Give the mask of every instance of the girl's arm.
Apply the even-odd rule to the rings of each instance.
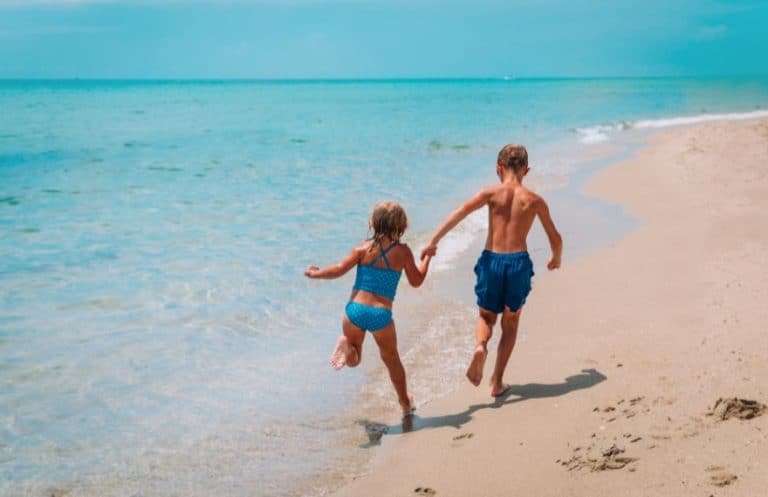
[[[406,245],[403,247],[407,250],[406,261],[404,268],[407,278],[411,286],[418,288],[423,282],[426,277],[432,256],[428,255],[421,260],[421,264],[417,267],[412,250]]]
[[[314,265],[311,265],[306,268],[304,273],[306,277],[313,279],[333,279],[342,276],[358,263],[360,255],[360,252],[358,248],[354,248],[347,256],[338,263],[321,269]]]

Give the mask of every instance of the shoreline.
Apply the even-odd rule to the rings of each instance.
[[[651,299],[647,280],[657,267],[647,267],[649,258],[627,269],[627,254],[638,256],[639,246],[648,248],[666,270],[664,290],[672,293],[687,285],[681,280],[678,255],[659,252],[657,246],[668,245],[675,230],[662,208],[652,206],[658,192],[656,180],[672,183],[670,199],[685,208],[693,195],[698,203],[712,186],[706,183],[697,184],[703,191],[692,192],[683,173],[694,167],[686,161],[712,146],[697,138],[703,133],[718,139],[718,133],[752,137],[748,151],[760,146],[754,135],[768,128],[766,119],[701,124],[653,132],[643,147],[633,152],[630,157],[590,175],[583,192],[620,205],[642,221],[640,226],[594,253],[573,261],[561,273],[539,278],[521,324],[521,336],[507,371],[507,382],[520,381],[511,395],[495,403],[489,398],[485,384],[476,389],[466,386],[421,408],[414,420],[414,432],[403,436],[385,436],[369,472],[333,495],[404,495],[428,486],[441,495],[469,495],[473,484],[459,475],[476,470],[486,475],[494,464],[514,470],[515,479],[489,477],[480,490],[488,495],[501,495],[513,489],[540,495],[582,495],[581,489],[595,495],[607,494],[607,487],[631,480],[625,494],[640,495],[648,488],[638,476],[663,467],[657,462],[668,458],[642,454],[626,470],[591,474],[563,469],[555,460],[565,461],[615,441],[629,454],[628,442],[615,437],[614,428],[626,424],[627,433],[657,431],[633,436],[658,443],[637,443],[632,450],[666,455],[682,445],[701,443],[700,432],[709,430],[714,436],[720,427],[708,426],[704,413],[719,398],[714,392],[696,404],[694,409],[685,409],[687,403],[694,405],[685,383],[700,382],[702,373],[679,381],[673,353],[658,354],[661,342],[680,354],[690,345],[685,337],[670,339],[657,331],[661,326],[684,326],[669,301]],[[633,291],[626,282],[643,282],[635,292],[640,300],[653,300],[653,308],[664,307],[662,314],[653,320],[646,312],[630,312],[626,302],[611,294],[609,282],[622,290]],[[739,392],[722,384],[720,396],[750,396],[766,403],[766,394],[752,382]],[[592,409],[603,404],[614,409],[632,402],[631,417],[596,414]],[[754,153],[737,164],[740,179],[754,171],[762,155]],[[653,492],[660,495],[681,495],[693,489],[674,487],[667,476]],[[658,375],[658,381],[637,381],[629,373],[641,374],[649,367],[674,373]],[[658,163],[669,163],[673,157],[688,170],[675,170],[669,179],[659,164],[648,165],[655,156]],[[646,423],[659,410],[681,416],[681,422]],[[707,467],[723,466],[715,462],[699,469],[702,475],[686,475],[693,485],[707,487]],[[732,487],[742,489],[764,483],[751,472]],[[726,430],[750,430],[767,424],[764,417],[744,426],[728,425]],[[709,355],[716,336],[710,332],[700,347]],[[722,360],[745,362],[745,352],[735,350]],[[582,306],[572,300],[555,303],[549,299],[576,294]],[[578,332],[562,340],[556,330],[572,327]],[[610,274],[600,259],[605,257],[619,269]],[[663,395],[662,386],[674,386],[678,396]],[[681,431],[690,435],[680,441],[665,431]],[[740,469],[726,464],[720,473],[736,474]],[[697,303],[712,296],[700,287]],[[659,339],[655,348],[637,337]],[[737,250],[725,243],[719,256]],[[610,306],[602,305],[596,296],[613,299]],[[611,281],[595,283],[595,272]],[[537,457],[526,456],[525,446],[532,447]],[[494,460],[493,453],[504,454],[504,460]],[[710,270],[708,284],[717,284]],[[493,359],[493,353],[486,364],[486,376]],[[552,364],[553,355],[563,362],[559,365]],[[547,480],[548,485],[536,485],[536,480]],[[727,221],[723,227],[739,231]],[[687,269],[696,276],[697,265]],[[634,337],[626,331],[639,328]],[[637,193],[650,187],[652,193]],[[579,421],[589,426],[580,430]],[[701,257],[709,255],[699,247]],[[525,430],[508,428],[523,425]],[[700,395],[707,385],[699,385]],[[698,222],[703,226],[712,219]]]
[[[271,495],[322,494],[343,484],[349,475],[367,471],[369,456],[377,456],[381,451],[376,449],[363,453],[357,448],[368,442],[367,426],[358,426],[370,419],[380,421],[396,411],[388,408],[394,404],[390,383],[377,367],[376,348],[368,341],[366,371],[356,371],[355,386],[347,390],[360,390],[349,409],[332,408],[334,415],[313,416],[308,422],[301,412],[308,404],[295,404],[301,408],[290,410],[288,419],[273,416],[261,418],[265,421],[254,423],[251,414],[240,414],[235,422],[231,418],[216,424],[217,428],[203,431],[212,434],[210,438],[193,441],[187,436],[174,449],[151,453],[140,446],[141,452],[131,453],[130,445],[117,444],[110,448],[129,455],[119,460],[125,465],[116,472],[104,471],[97,465],[71,479],[64,470],[64,477],[51,477],[36,483],[41,489],[50,481],[56,484],[51,489],[84,494],[116,495],[127,489],[151,489],[161,494],[172,491],[171,469],[174,479],[188,480],[191,491],[200,463],[198,455],[210,451],[213,461],[206,464],[206,470],[216,475],[245,474],[248,467],[257,469],[229,490],[235,495],[247,494],[263,468],[281,477],[255,484],[258,491]],[[409,314],[427,316],[423,326],[406,327],[403,334],[404,361],[409,372],[414,371],[410,378],[422,382],[420,388],[427,389],[428,395],[417,394],[418,415],[431,406],[432,399],[465,384],[463,374],[472,337],[466,330],[473,328],[475,316],[472,273],[472,266],[483,240],[482,236],[471,242],[470,248],[460,250],[448,271],[435,279],[429,278],[426,284],[435,288],[420,291],[422,295],[428,293],[426,310],[411,311],[421,299],[411,302],[406,298],[398,300],[398,325],[409,322]],[[556,143],[546,142],[547,151],[578,147],[579,165],[593,163],[588,157],[592,156],[597,164],[604,161],[603,154],[613,157],[607,150],[615,147],[616,143],[589,145],[578,141],[575,133]],[[595,164],[570,172],[548,176],[541,181],[564,179],[545,195],[548,199],[575,190],[575,178],[590,175],[589,169],[601,170],[605,165]],[[235,323],[224,322],[224,328],[235,334],[249,332],[255,329],[252,312],[238,315]],[[312,384],[280,391],[298,397],[313,389],[331,389],[335,385],[322,378]],[[315,465],[314,454],[329,454],[327,441],[332,441],[338,451],[348,451],[352,456],[324,459]],[[436,342],[429,347],[419,341],[424,339],[423,332],[434,333],[439,339],[441,326],[448,335],[454,335],[448,345],[454,351],[446,350],[446,342],[427,338],[427,342]],[[415,370],[414,365],[423,365],[426,356],[435,364],[428,377]],[[617,141],[621,143],[642,135],[643,131],[617,132]],[[536,333],[529,334],[524,326],[518,342],[520,349],[536,338]],[[286,440],[292,440],[295,446],[286,452],[302,453],[307,455],[305,460],[285,456]],[[106,310],[116,302],[106,299],[85,303]],[[160,469],[143,472],[148,459]],[[457,278],[455,274],[461,270],[466,276],[467,284],[457,284],[464,276]],[[543,170],[551,164],[534,164],[537,172]],[[370,404],[365,412],[358,407],[357,402]],[[252,397],[248,397],[258,411],[261,406]],[[283,484],[286,479],[296,484],[293,488]],[[237,454],[249,451],[250,456],[244,459]],[[179,298],[177,294],[165,296],[170,301]],[[382,439],[387,445],[393,437],[386,436]],[[450,308],[450,313],[440,311],[438,317],[436,310]],[[322,475],[322,485],[317,485],[318,474]],[[568,258],[570,263],[574,253],[572,246]],[[250,445],[240,442],[244,434]],[[442,308],[431,305],[439,302],[445,304]],[[348,466],[347,461],[353,458],[359,459]],[[206,493],[202,484],[196,492]],[[388,435],[393,435],[398,431],[395,426]],[[34,493],[25,486],[21,492]],[[250,364],[250,359],[234,366]],[[239,370],[247,372],[255,369],[247,367]],[[571,205],[570,199],[566,198],[563,205]],[[340,397],[328,395],[332,402]],[[270,459],[271,455],[278,453],[281,457]],[[538,158],[555,154],[537,154]],[[539,263],[546,262],[534,254]],[[592,240],[597,247],[604,244]],[[337,417],[337,411],[347,411]],[[214,486],[222,484],[219,480],[214,482]],[[351,383],[345,379],[343,387]],[[72,461],[78,459],[67,454]],[[538,276],[544,273],[537,268]],[[437,356],[436,349],[444,354]],[[460,307],[469,304],[466,310]],[[321,359],[325,366],[324,353]]]

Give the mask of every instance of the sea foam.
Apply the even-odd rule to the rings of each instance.
[[[751,112],[706,114],[655,119],[648,119],[633,121],[626,121],[616,124],[605,124],[575,129],[576,133],[580,135],[579,142],[589,145],[601,143],[609,141],[612,135],[618,132],[633,129],[656,129],[720,121],[748,120],[768,117],[768,110],[759,110]]]
[[[726,120],[744,120],[768,117],[768,110],[762,110],[753,112],[733,113],[711,114],[704,114],[692,116],[685,116],[662,119],[648,120],[640,120],[635,122],[631,127],[639,129],[656,128],[661,128]]]

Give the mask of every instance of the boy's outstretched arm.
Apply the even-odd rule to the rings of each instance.
[[[547,266],[549,270],[553,270],[559,268],[561,264],[562,249],[563,247],[562,238],[556,228],[552,219],[546,202],[540,198],[537,207],[537,215],[541,222],[549,241],[552,252],[552,257]]]
[[[409,283],[412,287],[417,288],[422,284],[426,277],[431,259],[433,255],[428,255],[424,258],[422,258],[420,266],[417,266],[414,256],[410,248],[406,245],[405,247],[408,251],[406,263],[404,269]]]
[[[491,189],[487,188],[477,193],[452,212],[444,221],[432,236],[427,246],[422,249],[421,254],[421,259],[435,254],[439,241],[452,229],[469,214],[487,204],[491,194]]]
[[[338,263],[321,269],[315,265],[311,265],[306,268],[304,274],[307,277],[313,279],[333,279],[342,276],[358,263],[360,255],[360,251],[359,248],[354,248],[347,256]]]

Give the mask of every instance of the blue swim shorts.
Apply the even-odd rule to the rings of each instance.
[[[477,279],[475,290],[478,306],[496,313],[501,313],[506,305],[513,312],[519,310],[524,304],[531,289],[531,279],[534,274],[532,262],[527,251],[502,254],[484,250],[478,260],[474,269]]]
[[[373,332],[377,331],[384,328],[389,325],[392,320],[392,313],[390,309],[375,307],[350,301],[346,304],[345,312],[348,318],[353,324],[359,328]]]

